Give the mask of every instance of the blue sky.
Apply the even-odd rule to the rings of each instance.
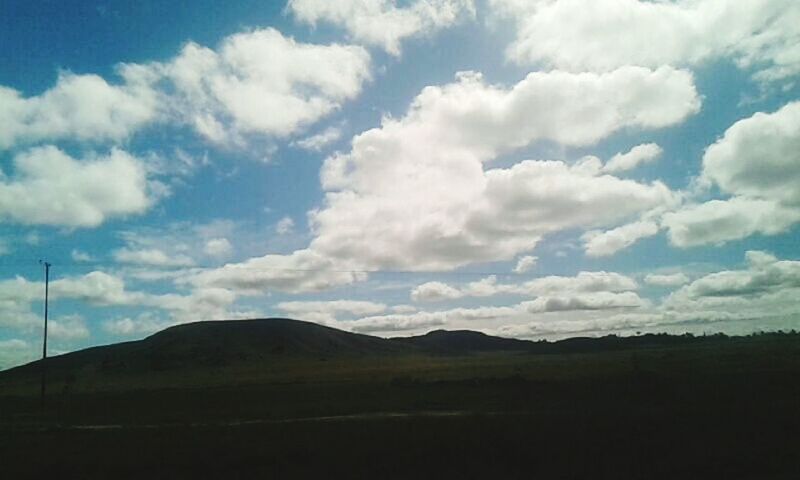
[[[800,37],[800,8],[793,0],[729,1],[551,0],[198,1],[186,6],[154,2],[10,2],[0,9],[0,369],[37,358],[40,341],[44,258],[52,264],[52,353],[143,337],[176,322],[283,315],[353,331],[388,336],[416,334],[438,328],[466,328],[525,339],[652,331],[737,333],[796,328],[800,325]]]

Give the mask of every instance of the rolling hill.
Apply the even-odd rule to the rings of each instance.
[[[276,361],[310,360],[314,361],[366,357],[468,355],[490,352],[517,352],[535,354],[585,353],[640,348],[666,347],[690,343],[711,343],[726,340],[724,336],[699,337],[653,334],[631,337],[608,336],[597,338],[577,337],[554,342],[525,340],[497,337],[469,330],[436,330],[419,336],[384,338],[348,332],[310,322],[281,318],[247,320],[205,321],[173,326],[141,340],[95,347],[48,358],[47,371],[63,378],[78,372],[111,374],[122,373],[142,373],[192,369],[196,370],[225,368],[231,366],[255,366]],[[0,373],[0,379],[18,379],[38,374],[40,361],[35,361]]]

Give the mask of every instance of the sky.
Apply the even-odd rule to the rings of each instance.
[[[196,321],[276,316],[307,320],[350,331],[383,336],[415,335],[436,329],[470,329],[508,337],[542,339],[650,332],[743,334],[800,328],[800,4],[795,0],[470,0],[108,1],[5,0],[0,6],[0,369],[24,363],[41,356],[44,269],[39,260],[51,262],[49,354],[141,338],[171,325]]]

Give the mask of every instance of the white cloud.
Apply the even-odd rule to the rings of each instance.
[[[796,27],[800,22],[800,6],[793,0],[764,0],[744,2],[733,0],[686,0],[664,1],[616,0],[564,0],[523,2],[516,0],[492,0],[491,4],[499,14],[515,20],[517,24],[517,38],[507,50],[508,57],[521,64],[541,64],[572,71],[609,71],[620,66],[633,64],[654,67],[665,64],[680,65],[695,65],[721,58],[731,58],[741,68],[754,71],[755,78],[762,81],[788,79],[800,73],[800,33]]]
[[[280,219],[276,225],[275,230],[278,235],[286,235],[292,232],[295,225],[294,220],[290,217],[287,216]]]
[[[645,283],[652,285],[667,287],[672,287],[684,285],[690,281],[689,277],[683,273],[675,273],[673,274],[648,274],[644,279]]]
[[[440,282],[429,282],[415,287],[412,291],[411,296],[414,301],[430,301],[451,300],[467,297],[488,297],[505,294],[544,297],[554,297],[566,295],[589,294],[601,292],[617,293],[632,291],[638,289],[638,284],[632,278],[613,272],[597,271],[599,272],[580,272],[575,276],[571,277],[563,276],[547,276],[520,283],[498,283],[496,276],[492,275],[478,281],[471,282],[459,288]]]
[[[336,44],[322,45],[299,43],[272,28],[231,35],[225,38],[216,51],[190,42],[185,46],[177,57],[166,63],[156,63],[146,66],[172,85],[171,107],[176,114],[210,141],[221,143],[240,143],[242,134],[257,133],[279,137],[285,137],[331,113],[345,101],[355,97],[370,77],[370,57],[362,47]]]
[[[652,236],[658,233],[659,229],[658,225],[651,221],[640,221],[603,232],[599,231],[590,231],[585,233],[582,237],[584,244],[586,255],[590,257],[600,257],[612,255],[619,251],[628,247],[640,239]]]
[[[780,260],[764,252],[750,251],[746,254],[747,268],[742,270],[727,270],[709,274],[698,279],[672,293],[664,302],[665,311],[684,312],[707,312],[708,318],[757,318],[784,315],[796,315],[800,313],[800,261]]]
[[[600,317],[593,317],[572,319],[560,317],[552,318],[546,318],[544,315],[534,321],[518,324],[503,325],[495,330],[498,335],[516,338],[536,338],[557,336],[564,337],[589,334],[598,335],[623,332],[644,329],[650,327],[663,328],[665,318],[663,314],[633,312],[608,314],[608,312],[588,312],[592,314],[600,314]]]
[[[38,96],[23,98],[18,91],[0,85],[0,150],[23,144],[65,140],[122,142],[142,128],[155,122],[188,124],[209,141],[227,145],[242,145],[249,134],[260,134],[272,137],[287,137],[316,122],[359,94],[364,83],[371,78],[369,54],[362,47],[336,44],[320,45],[297,42],[274,29],[268,28],[235,34],[225,38],[216,50],[189,41],[177,56],[167,61],[142,64],[119,64],[117,70],[123,82],[113,86],[99,76],[61,73],[55,86]],[[192,165],[178,165],[185,170]],[[186,157],[176,159],[185,164]]]
[[[335,324],[337,321],[337,315],[343,313],[352,316],[362,316],[379,314],[387,310],[387,305],[380,303],[365,301],[343,300],[336,300],[334,301],[298,301],[282,302],[277,304],[276,308],[297,319],[317,322]]]
[[[600,160],[580,162],[572,166],[560,161],[524,161],[507,168],[484,169],[484,164],[504,153],[545,139],[573,146],[588,146],[621,129],[650,129],[674,125],[699,110],[700,102],[690,73],[666,67],[655,70],[628,66],[607,74],[533,73],[511,88],[489,85],[477,73],[458,73],[456,82],[444,86],[426,87],[413,102],[407,114],[400,119],[384,118],[381,126],[354,137],[351,151],[327,158],[320,176],[326,193],[323,206],[308,213],[312,240],[308,248],[286,255],[267,255],[184,279],[195,285],[212,285],[255,294],[274,289],[292,293],[323,290],[366,278],[366,272],[378,269],[445,270],[475,262],[509,260],[533,248],[543,235],[566,229],[614,226],[654,209],[673,205],[678,199],[662,182],[642,183],[601,173]]]
[[[414,288],[411,293],[411,299],[415,302],[428,302],[449,300],[461,298],[465,295],[460,291],[444,283],[434,281],[422,284]]]
[[[542,277],[523,284],[523,289],[531,294],[544,296],[561,294],[565,292],[624,292],[638,289],[637,282],[630,277],[614,272],[597,271],[599,272],[579,272],[575,277],[554,276]]]
[[[388,52],[394,55],[400,55],[400,42],[405,38],[420,35],[427,35],[437,30],[451,26],[464,17],[474,15],[474,7],[473,0],[416,0],[403,7],[399,7],[396,0],[290,0],[286,7],[298,20],[313,25],[322,22],[332,23],[345,29],[353,40],[382,47]]]
[[[773,113],[757,113],[751,117],[738,121],[727,130],[722,138],[708,148],[703,158],[703,176],[718,185],[723,192],[735,195],[771,200],[787,205],[800,206],[800,122],[800,102],[792,102]]]
[[[395,305],[389,308],[393,313],[404,314],[413,313],[417,311],[417,307],[410,305]]]
[[[195,263],[190,257],[181,254],[169,255],[162,251],[154,248],[144,249],[138,249],[122,248],[115,251],[113,255],[117,262],[139,265],[143,265],[161,267],[182,267],[191,266]]]
[[[702,204],[685,207],[675,212],[665,214],[662,223],[669,231],[670,244],[680,247],[689,247],[710,244],[719,245],[732,240],[736,240],[756,234],[775,235],[785,232],[794,224],[800,221],[800,211],[782,206],[775,202],[768,200],[751,199],[744,197],[734,197],[728,200],[713,200]]]
[[[431,312],[423,311],[405,314],[393,314],[378,316],[365,317],[354,321],[342,322],[342,327],[358,332],[371,333],[379,332],[386,334],[401,331],[409,333],[421,333],[430,330],[434,327],[460,325],[483,321],[490,321],[505,318],[519,313],[517,307],[480,307],[478,308],[457,308],[448,310]]]
[[[221,238],[213,238],[206,241],[204,248],[204,252],[208,255],[215,258],[225,258],[230,256],[233,252],[233,248],[231,244],[225,237]]]
[[[101,271],[93,271],[82,276],[62,278],[51,282],[50,287],[50,292],[52,300],[65,299],[75,299],[96,306],[134,305],[142,302],[147,295],[140,293],[131,293],[126,290],[124,281],[120,278]],[[30,285],[38,285],[38,281]]]
[[[458,82],[442,87],[428,87],[416,98],[406,116],[398,120],[385,118],[381,127],[356,136],[350,153],[333,155],[325,163],[321,176],[327,193],[324,207],[311,215],[314,238],[310,248],[333,258],[350,259],[367,268],[447,269],[473,262],[511,259],[519,253],[532,250],[542,235],[568,228],[613,225],[644,211],[674,202],[673,194],[662,183],[645,184],[601,174],[586,163],[571,166],[559,161],[524,161],[511,167],[484,170],[483,164],[501,153],[547,138],[568,145],[588,145],[623,127],[652,128],[674,124],[697,110],[699,102],[690,74],[665,67],[655,71],[630,66],[608,74],[534,73],[510,89],[486,85],[478,74],[460,74]]]
[[[489,280],[483,283],[496,285],[497,289],[507,292],[511,290],[538,297],[512,306],[486,306],[435,311],[420,311],[405,315],[377,315],[339,324],[344,328],[386,334],[396,331],[422,333],[438,325],[445,325],[449,328],[470,328],[501,335],[525,338],[559,338],[575,335],[632,334],[638,331],[682,333],[688,331],[698,333],[723,330],[744,333],[755,331],[777,316],[780,328],[796,325],[800,314],[800,261],[780,260],[765,252],[751,251],[746,254],[747,268],[708,274],[676,290],[659,305],[653,305],[633,291],[638,286],[631,278],[612,272],[585,272],[574,277],[548,277],[516,285],[505,285]],[[690,280],[683,273],[647,276],[645,281],[654,284],[677,286]]]
[[[389,333],[397,331],[409,331],[413,333],[420,333],[445,324],[451,328],[464,328],[484,330],[494,324],[504,324],[510,321],[529,322],[532,314],[543,317],[536,324],[551,323],[549,316],[566,312],[571,316],[581,312],[609,316],[608,312],[633,311],[649,306],[649,302],[640,298],[635,292],[624,292],[618,293],[603,291],[594,292],[568,292],[559,296],[540,297],[534,300],[510,306],[485,306],[473,308],[456,308],[438,311],[422,311],[406,314],[396,314],[366,317],[358,320],[340,323],[341,327],[363,332],[374,332]]]
[[[0,150],[23,144],[57,140],[122,141],[142,126],[155,120],[158,113],[158,95],[150,86],[147,78],[132,68],[120,68],[125,83],[118,85],[111,85],[98,75],[77,75],[66,72],[60,74],[55,86],[38,96],[23,98],[19,92],[7,87],[0,86],[0,137]]]
[[[139,227],[119,232],[118,236],[124,241],[125,246],[113,252],[115,260],[131,266],[125,268],[125,274],[140,279],[154,279],[173,278],[182,274],[180,267],[190,267],[196,264],[196,259],[206,258],[215,261],[224,260],[232,254],[234,248],[228,238],[237,238],[241,245],[249,243],[252,233],[244,231],[241,224],[227,220],[218,220],[205,223],[182,221],[163,224],[156,227]],[[168,267],[168,271],[162,267]]]
[[[311,250],[298,250],[289,255],[267,255],[250,259],[241,263],[231,263],[217,269],[208,270],[188,276],[179,281],[183,283],[189,283],[198,287],[215,287],[229,289],[244,295],[260,295],[275,290],[291,293],[297,293],[313,291],[320,291],[366,279],[366,273],[347,270],[342,265]]]
[[[398,314],[372,317],[368,317],[345,323],[344,327],[359,333],[393,332],[423,329],[428,329],[445,325],[448,321],[440,315],[423,312],[416,314],[404,315]]]
[[[333,126],[326,129],[321,132],[294,142],[291,144],[306,150],[319,152],[326,147],[340,139],[343,133],[341,128]]]
[[[732,195],[728,200],[714,200],[697,205],[690,205],[676,212],[664,215],[663,223],[668,229],[672,244],[682,247],[710,244],[719,244],[756,234],[773,235],[785,232],[793,225],[800,222],[800,162],[800,102],[792,102],[773,113],[757,113],[732,125],[721,138],[707,149],[704,155],[700,183],[716,184],[722,192]]]
[[[122,278],[102,271],[93,271],[81,276],[60,278],[50,282],[50,296],[53,301],[65,299],[77,300],[96,307],[106,307],[121,306],[156,308],[168,312],[171,322],[197,321],[230,318],[236,316],[236,312],[229,309],[236,299],[236,293],[222,288],[200,287],[185,295],[181,295],[173,293],[159,294],[128,290]],[[0,282],[0,304],[5,310],[26,311],[32,302],[39,300],[43,294],[44,288],[43,282],[31,282],[21,278]],[[17,322],[17,328],[25,328],[27,322]],[[73,328],[76,322],[70,322]]]
[[[530,313],[589,310],[604,310],[624,308],[639,308],[648,304],[634,292],[624,292],[618,293],[601,291],[597,292],[538,297],[534,300],[521,303],[520,307]]]
[[[18,223],[76,227],[96,227],[108,219],[144,213],[158,197],[148,180],[145,167],[138,159],[120,149],[114,149],[106,156],[94,156],[80,160],[76,160],[54,146],[36,147],[16,155],[13,160],[15,175],[10,179],[0,179],[0,216]]]
[[[535,268],[539,257],[533,256],[523,256],[519,258],[517,263],[512,272],[520,274],[528,272]]]
[[[48,325],[48,337],[52,337],[54,340],[71,341],[88,338],[90,333],[83,318],[77,315],[70,315],[49,320]]]
[[[472,297],[486,297],[495,295],[499,293],[502,287],[498,287],[496,275],[491,275],[480,280],[468,283],[463,289],[463,294]]]
[[[613,173],[631,170],[642,164],[651,162],[656,160],[663,152],[662,148],[658,145],[653,143],[639,145],[634,147],[629,151],[625,153],[619,153],[613,156],[602,168],[603,172]]]

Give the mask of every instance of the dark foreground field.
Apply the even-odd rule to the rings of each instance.
[[[707,479],[711,478],[800,479],[800,342],[795,334],[766,336],[572,353],[542,353],[514,351],[444,354],[423,350],[367,352],[342,356],[329,352],[319,357],[280,355],[203,367],[101,369],[74,360],[70,369],[53,367],[50,392],[43,410],[39,406],[33,368],[0,373],[0,470],[3,478],[406,478]]]

